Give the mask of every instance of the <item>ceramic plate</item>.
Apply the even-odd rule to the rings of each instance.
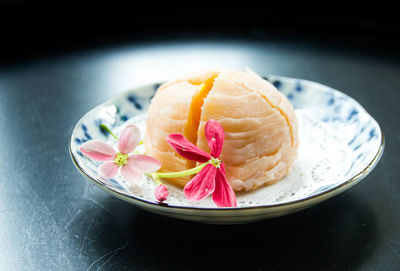
[[[298,155],[289,175],[281,181],[273,185],[263,187],[255,191],[237,193],[238,208],[216,208],[210,197],[198,203],[187,201],[180,188],[169,185],[170,195],[164,204],[158,204],[153,195],[154,183],[146,177],[139,183],[134,184],[126,183],[122,178],[104,179],[97,172],[98,163],[84,156],[79,150],[81,144],[90,139],[97,139],[116,146],[116,140],[100,128],[101,123],[105,124],[118,135],[125,125],[135,123],[140,127],[143,135],[146,128],[146,112],[159,83],[144,86],[119,94],[86,113],[77,123],[72,133],[70,144],[70,153],[73,161],[81,173],[107,192],[123,200],[155,213],[181,219],[207,223],[224,224],[245,223],[289,214],[317,204],[350,188],[368,175],[379,160],[384,148],[384,137],[378,124],[358,102],[337,90],[314,82],[298,79],[270,75],[263,78],[274,84],[291,102],[295,108],[299,123],[300,142]]]

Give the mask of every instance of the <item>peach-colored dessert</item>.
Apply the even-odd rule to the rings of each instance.
[[[204,125],[210,118],[218,121],[224,129],[226,135],[222,151],[221,158],[226,167],[227,178],[235,191],[255,189],[265,184],[274,184],[286,176],[295,158],[298,146],[298,125],[294,110],[288,99],[271,84],[250,70],[243,72],[224,70],[222,71],[208,71],[191,74],[179,79],[161,85],[153,98],[148,112],[145,145],[147,153],[160,161],[162,165],[161,171],[166,172],[185,170],[196,166],[196,162],[187,160],[178,155],[167,143],[166,139],[169,133],[181,133],[190,141],[205,151],[210,152],[204,133]],[[176,184],[183,187],[192,177],[167,179]]]

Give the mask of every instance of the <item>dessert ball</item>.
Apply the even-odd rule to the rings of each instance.
[[[148,112],[145,139],[146,152],[161,162],[162,166],[161,172],[172,172],[184,170],[195,167],[197,162],[188,160],[180,156],[168,145],[166,139],[169,133],[181,133],[191,142],[206,151],[210,152],[204,133],[205,124],[210,118],[218,121],[225,130],[225,139],[220,159],[225,163],[227,178],[235,191],[256,189],[263,185],[276,183],[287,175],[295,158],[298,147],[298,125],[294,109],[290,102],[273,85],[250,70],[243,72],[227,70],[217,71],[211,70],[186,75],[181,78],[166,83],[160,86],[152,100]],[[192,178],[188,177],[168,180],[182,187]]]

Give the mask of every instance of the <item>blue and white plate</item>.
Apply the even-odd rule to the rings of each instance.
[[[101,129],[100,124],[104,123],[118,135],[126,124],[135,123],[141,128],[143,136],[146,126],[146,113],[152,97],[160,84],[158,83],[141,87],[119,94],[91,110],[80,119],[73,130],[70,143],[70,152],[73,161],[81,173],[101,188],[119,198],[152,212],[176,218],[207,223],[224,224],[243,223],[280,216],[295,212],[319,203],[348,189],[366,177],[378,162],[384,150],[384,137],[378,124],[359,103],[350,97],[335,89],[313,82],[304,80],[271,75],[264,78],[275,85],[294,105],[299,122],[300,143],[298,156],[292,167],[291,173],[281,181],[273,185],[263,187],[255,191],[237,193],[238,208],[217,208],[209,198],[197,203],[187,201],[180,188],[169,185],[170,194],[167,201],[162,204],[157,203],[153,194],[154,183],[146,177],[139,183],[131,184],[126,182],[118,176],[112,179],[103,179],[97,172],[98,163],[84,156],[79,150],[81,144],[91,139],[97,139],[116,146],[116,141],[106,132]]]

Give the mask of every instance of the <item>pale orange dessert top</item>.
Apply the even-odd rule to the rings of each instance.
[[[152,101],[148,111],[145,141],[146,152],[161,162],[163,172],[180,171],[196,166],[196,162],[187,160],[178,155],[167,143],[166,139],[169,133],[182,133],[190,141],[205,151],[210,152],[204,133],[204,125],[210,118],[218,121],[224,129],[226,135],[220,159],[225,163],[228,181],[236,191],[255,189],[265,184],[272,184],[280,180],[287,175],[295,158],[298,146],[298,126],[296,117],[293,107],[284,95],[279,92],[274,86],[250,70],[243,72],[224,70],[222,71],[208,71],[191,74],[179,79],[166,83],[159,87]],[[169,179],[173,183],[184,186],[192,177]]]

